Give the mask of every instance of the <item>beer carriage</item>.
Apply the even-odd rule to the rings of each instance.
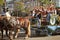
[[[60,19],[60,16],[56,14],[56,10],[54,12],[50,13],[49,17],[48,17],[48,14],[46,14],[46,12],[41,12],[41,23],[40,26],[39,25],[37,25],[39,23],[38,20],[36,20],[36,18],[33,19],[32,23],[35,23],[35,27],[36,29],[35,29],[37,35],[40,35],[41,31],[43,36],[43,33],[45,33],[45,35],[50,35],[50,33],[49,33],[49,29],[52,30],[49,27],[52,27],[53,30],[55,28],[55,26],[58,26],[60,22],[59,19]],[[49,20],[46,19],[49,18]],[[51,25],[49,26],[49,25]],[[51,32],[53,32],[51,31]],[[42,30],[42,31],[41,30]],[[55,31],[55,30],[54,30]],[[53,33],[52,34],[53,34]]]

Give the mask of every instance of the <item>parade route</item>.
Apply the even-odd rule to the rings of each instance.
[[[60,35],[48,36],[41,36],[43,37],[39,36],[39,38],[37,35],[37,37],[33,35],[30,35],[32,36],[27,39],[28,40],[60,40]],[[24,32],[20,32],[17,39],[13,39],[16,40],[27,40],[25,39],[24,39],[25,33]],[[2,39],[9,40],[7,36],[6,36],[4,32],[4,38]],[[0,40],[1,40],[1,34],[0,36]]]
[[[47,37],[33,37],[26,40],[28,40],[60,40],[60,36],[51,36]],[[24,38],[19,38],[17,39],[13,39],[16,40],[25,40]]]
[[[13,40],[60,40],[60,35],[55,35],[57,36],[51,36],[39,37],[31,37],[27,39],[24,39],[24,37],[19,37],[16,39]],[[6,37],[4,37],[4,40],[8,40],[8,38]]]

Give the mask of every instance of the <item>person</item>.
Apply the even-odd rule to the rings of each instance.
[[[37,24],[38,28],[40,28],[41,24],[41,12],[37,12],[36,16]],[[39,10],[38,9],[38,11],[39,11]]]
[[[46,19],[49,24],[50,21],[50,13],[51,15],[50,11],[50,7],[48,5],[47,10],[47,15]]]
[[[50,21],[51,25],[52,25],[56,24],[57,12],[54,5],[52,4],[51,3],[50,10],[51,14],[50,15]]]

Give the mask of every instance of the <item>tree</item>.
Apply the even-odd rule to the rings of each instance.
[[[24,9],[24,3],[22,2],[15,2],[15,7],[16,9],[21,11],[22,12],[26,11]]]
[[[47,5],[51,3],[55,3],[53,2],[52,2],[49,0],[37,0],[39,1],[43,4]]]
[[[32,8],[29,8],[25,7],[25,6],[24,2],[20,2],[22,1],[18,2],[15,2],[15,7],[18,11],[19,9],[21,13],[22,12],[29,13],[29,10]]]
[[[4,4],[3,3],[3,0],[0,0],[0,5]]]
[[[24,15],[25,12],[26,14],[25,7],[24,3],[20,1],[21,2],[15,2],[14,5],[15,11],[14,15],[18,16],[23,16]],[[22,14],[23,14],[23,15],[22,15]]]

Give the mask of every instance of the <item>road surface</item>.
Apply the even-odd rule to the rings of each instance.
[[[56,40],[60,40],[60,35],[56,35],[54,36],[49,36],[37,37],[33,37],[35,36],[31,37],[30,37],[26,40]],[[27,39],[24,39],[23,35],[24,36],[26,35],[23,33],[19,33],[18,38],[13,40],[25,40]],[[8,37],[6,36],[3,37],[5,38],[3,39],[8,40]],[[1,32],[0,34],[0,40],[1,40]],[[5,33],[4,32],[4,34],[5,34]]]
[[[24,37],[19,37],[16,39],[13,40],[60,40],[60,35],[56,35],[58,36],[51,36],[39,37],[31,37],[27,39],[24,39]],[[4,37],[5,40],[8,40],[8,37]]]

